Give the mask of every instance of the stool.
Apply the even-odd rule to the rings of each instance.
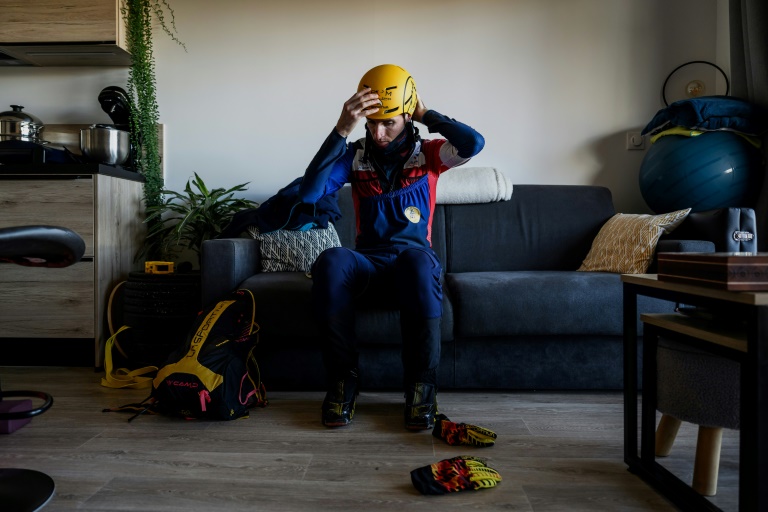
[[[85,251],[85,242],[76,232],[62,227],[37,225],[0,228],[0,263],[13,263],[26,266],[58,268],[65,267],[80,261]],[[47,504],[55,490],[55,482],[47,475],[38,471],[26,469],[2,468],[0,472],[0,502],[3,510],[11,510],[17,512],[32,512],[38,510]],[[53,405],[53,397],[48,393],[37,391],[4,391],[0,390],[0,419],[4,431],[10,433],[24,425],[26,421],[48,410]],[[36,408],[31,408],[31,401],[27,400],[4,401],[12,397],[35,398],[43,399],[43,404]]]
[[[655,453],[658,458],[669,455],[682,420],[699,426],[692,484],[692,488],[704,496],[716,495],[722,435],[723,428],[739,429],[740,411],[740,369],[738,363],[694,348],[685,344],[660,336],[657,354],[657,409],[663,414],[656,431]]]

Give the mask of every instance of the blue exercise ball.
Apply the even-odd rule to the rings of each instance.
[[[736,133],[724,131],[713,131],[694,136],[668,135],[660,137],[649,149],[642,162],[639,175],[639,183],[642,196],[649,207],[656,213],[664,213],[689,208],[694,212],[726,207],[754,207],[761,187],[764,172],[761,151]]]

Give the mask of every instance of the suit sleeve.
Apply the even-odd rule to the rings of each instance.
[[[426,125],[430,133],[439,133],[448,141],[440,148],[440,158],[443,164],[448,168],[457,166],[467,162],[472,157],[476,155],[483,149],[485,142],[483,136],[471,127],[454,119],[448,117],[434,110],[430,110],[422,117],[422,123]]]
[[[299,191],[299,198],[302,203],[315,204],[325,196],[333,193],[348,183],[351,166],[355,151],[351,144],[347,144],[345,139],[334,128],[328,136],[307,168],[304,175]]]

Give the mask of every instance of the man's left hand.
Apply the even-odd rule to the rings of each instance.
[[[423,117],[429,109],[426,107],[419,94],[417,92],[417,102],[416,107],[412,115],[413,120],[418,122],[422,122]]]

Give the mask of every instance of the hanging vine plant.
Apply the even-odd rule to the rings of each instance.
[[[157,206],[163,202],[163,189],[164,185],[157,127],[159,120],[159,112],[156,94],[155,63],[153,54],[152,33],[152,19],[156,20],[165,33],[187,50],[184,44],[176,37],[175,14],[166,0],[122,0],[121,11],[125,20],[127,48],[132,58],[127,87],[131,105],[130,127],[133,149],[133,164],[137,171],[145,178],[144,197],[146,207]],[[170,18],[170,28],[165,20],[166,11]]]

